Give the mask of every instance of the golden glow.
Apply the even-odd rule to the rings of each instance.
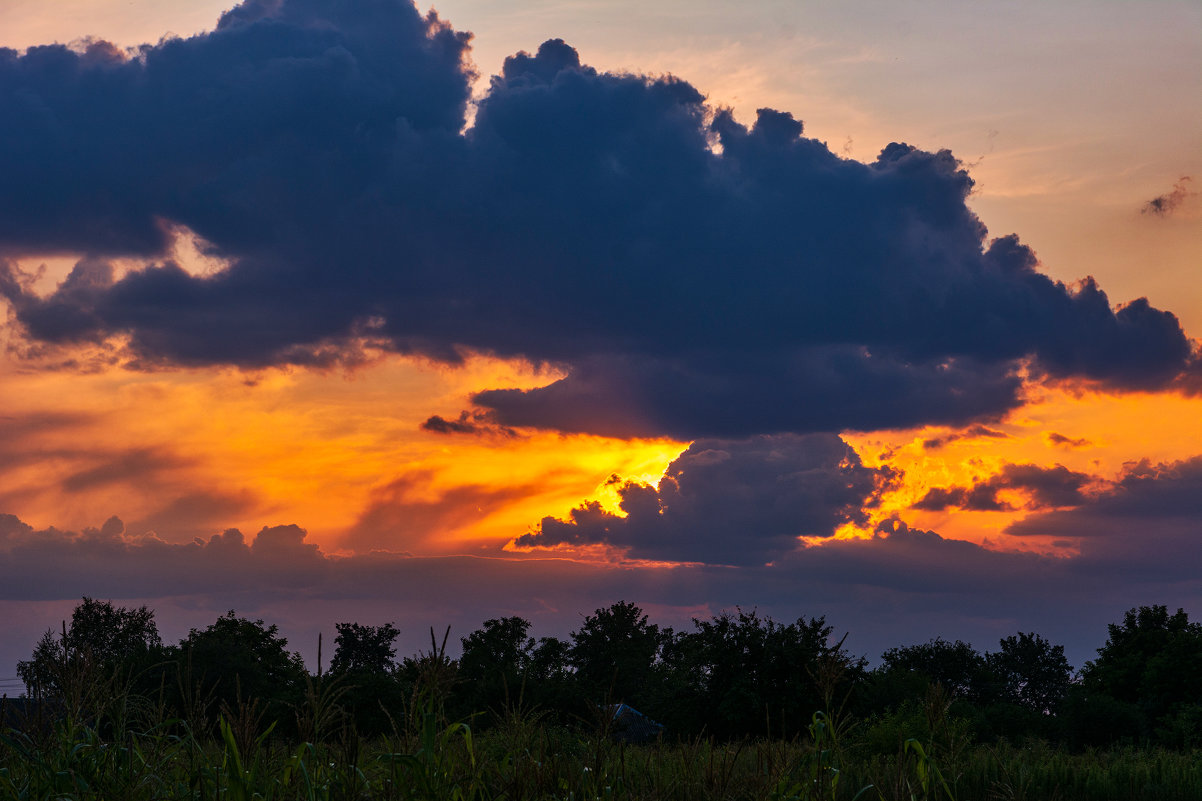
[[[905,472],[900,486],[887,494],[860,536],[868,536],[878,522],[896,515],[913,527],[933,530],[945,537],[968,540],[994,548],[1065,552],[1072,545],[1057,545],[1039,540],[1023,540],[1002,534],[1006,526],[1032,512],[1022,508],[1028,500],[1020,491],[1004,490],[998,497],[1016,507],[1016,511],[918,510],[911,507],[931,489],[972,485],[1000,472],[1005,464],[1034,464],[1047,469],[1058,465],[1108,481],[1118,478],[1126,464],[1144,459],[1154,462],[1169,462],[1197,455],[1202,438],[1202,399],[1172,394],[1107,394],[1066,386],[1033,391],[1029,404],[987,429],[1005,436],[959,436],[965,430],[936,427],[895,431],[843,434],[869,466],[889,465]],[[926,443],[946,437],[945,443],[929,448]]]
[[[198,504],[216,506],[202,536],[233,526],[250,536],[264,525],[295,523],[309,530],[311,539],[330,552],[340,549],[344,534],[374,508],[387,520],[387,504],[400,505],[395,514],[403,524],[409,506],[421,507],[439,526],[431,532],[403,531],[391,542],[382,530],[369,537],[373,547],[416,553],[441,553],[499,547],[549,515],[563,515],[586,498],[601,497],[617,509],[605,486],[612,473],[654,480],[685,445],[667,440],[630,441],[549,433],[449,435],[421,431],[420,424],[434,413],[451,419],[467,406],[470,392],[487,387],[535,387],[556,379],[561,374],[519,363],[474,357],[456,369],[411,359],[389,358],[341,376],[311,371],[268,370],[254,375],[234,370],[143,373],[111,369],[84,375],[21,366],[9,360],[6,414],[15,421],[33,415],[73,415],[74,423],[29,431],[22,446],[44,456],[4,466],[4,505],[34,526],[94,527],[115,513],[131,525],[151,519],[177,499],[204,491]],[[474,508],[439,511],[439,505],[460,506],[476,497],[464,488],[476,488],[483,501]]]

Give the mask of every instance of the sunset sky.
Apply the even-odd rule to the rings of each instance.
[[[738,605],[784,620],[824,614],[859,655],[942,636],[987,650],[1018,630],[1043,633],[1081,666],[1128,607],[1158,603],[1202,616],[1202,6],[1194,2],[910,2],[455,0],[417,8],[394,0],[66,0],[57,4],[9,0],[0,11],[0,194],[0,359],[0,681],[84,595],[155,608],[169,642],[229,610],[274,622],[309,659],[335,622],[397,623],[406,653],[449,624],[458,638],[492,617],[521,614],[539,634],[565,635],[592,609],[625,599],[675,627]]]

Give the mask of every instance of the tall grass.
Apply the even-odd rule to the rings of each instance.
[[[963,722],[950,716],[947,696],[933,690],[906,731],[897,722],[852,721],[825,693],[825,709],[813,714],[807,732],[799,738],[720,741],[705,737],[632,746],[613,738],[613,719],[605,713],[567,725],[520,701],[462,720],[448,720],[445,707],[448,677],[445,641],[421,656],[423,669],[405,708],[385,711],[393,722],[391,734],[364,742],[340,704],[348,687],[320,673],[311,679],[288,732],[266,717],[255,698],[216,709],[183,669],[177,685],[190,690],[181,716],[170,716],[165,702],[132,694],[127,682],[92,671],[90,685],[82,679],[88,665],[79,660],[61,679],[65,700],[53,707],[38,705],[0,731],[0,799],[19,801],[78,799],[137,801],[350,801],[360,799],[411,801],[989,801],[1116,799],[1171,801],[1202,798],[1202,753],[1129,748],[1071,753],[1040,743],[974,745]]]

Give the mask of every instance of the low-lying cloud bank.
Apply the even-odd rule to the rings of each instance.
[[[1066,557],[993,550],[908,527],[901,519],[887,520],[870,539],[832,541],[778,552],[770,566],[749,558],[742,567],[702,564],[653,567],[516,556],[505,558],[455,556],[418,558],[377,552],[341,557],[324,554],[295,525],[264,527],[252,541],[234,529],[186,544],[170,544],[148,535],[130,534],[118,518],[84,531],[36,530],[11,515],[0,516],[0,604],[64,601],[81,597],[157,599],[194,608],[257,610],[294,606],[320,618],[351,607],[423,630],[429,624],[473,627],[501,612],[526,615],[551,631],[570,631],[581,613],[622,598],[634,601],[673,619],[739,605],[759,608],[780,618],[822,614],[853,634],[864,651],[941,635],[980,640],[1031,629],[1069,645],[1079,663],[1104,639],[1104,625],[1130,606],[1155,602],[1202,610],[1202,554],[1197,505],[1202,493],[1202,457],[1180,463],[1142,466],[1074,509],[1037,514],[1012,527],[1010,533],[1070,539],[1079,544],[1079,555]],[[751,515],[741,525],[727,517],[726,546],[714,550],[703,529],[700,547],[719,555],[766,547],[747,534],[763,521]],[[708,448],[678,460],[678,467],[719,457]],[[636,513],[625,519],[631,533],[646,523]],[[663,545],[654,541],[635,555]]]
[[[556,363],[569,375],[542,389],[484,391],[474,398],[498,426],[529,426],[621,436],[726,437],[969,422],[996,417],[1019,404],[1020,374],[1080,379],[1117,389],[1163,389],[1197,368],[1191,345],[1174,316],[1139,299],[1116,310],[1091,279],[1072,289],[1040,273],[1034,254],[1013,235],[992,240],[965,202],[974,183],[954,156],[894,142],[870,164],[838,157],[788,113],[763,108],[747,128],[683,80],[596,72],[559,39],[507,59],[467,125],[470,91],[469,36],[402,0],[333,5],[294,0],[249,0],[224,15],[213,32],[123,52],[104,42],[0,51],[0,172],[0,253],[16,255],[72,250],[89,254],[54,292],[42,298],[11,262],[0,266],[0,286],[26,335],[43,343],[70,345],[122,337],[136,366],[324,364],[355,361],[366,346],[456,362],[468,350]],[[194,276],[169,259],[170,233],[183,225],[229,266],[215,274]],[[140,257],[144,266],[118,275],[112,257]]]

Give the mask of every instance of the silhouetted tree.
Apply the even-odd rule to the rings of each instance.
[[[1154,738],[1174,744],[1202,738],[1202,629],[1202,624],[1190,621],[1182,608],[1172,615],[1164,605],[1134,608],[1125,613],[1122,623],[1108,625],[1108,640],[1098,651],[1098,659],[1086,663],[1082,671],[1082,686],[1073,699],[1073,726],[1084,742],[1108,742],[1132,736],[1134,728],[1142,739]]]
[[[1053,645],[1036,633],[1020,633],[1000,640],[1000,651],[985,654],[986,665],[997,685],[998,694],[1002,700],[1041,714],[1050,714],[1056,712],[1070,689],[1073,669],[1066,659],[1063,646]]]
[[[336,624],[335,650],[329,669],[332,674],[388,674],[396,667],[396,649],[395,642],[401,632],[390,622],[377,627],[350,622]]]
[[[882,671],[895,677],[908,676],[921,685],[937,682],[952,696],[972,701],[984,700],[993,686],[984,657],[969,644],[959,640],[950,643],[938,637],[924,644],[891,648],[882,654]]]
[[[162,645],[152,610],[145,606],[134,609],[115,607],[111,601],[99,601],[85,596],[73,611],[70,623],[62,634],[48,630],[39,641],[29,661],[18,662],[17,671],[31,694],[52,697],[60,695],[64,688],[65,672],[77,673],[84,671],[92,675],[75,678],[94,682],[102,679],[115,679],[123,684],[143,679],[142,673],[162,657]]]
[[[529,660],[528,675],[523,702],[553,714],[562,722],[567,722],[571,715],[579,712],[579,693],[570,659],[570,643],[554,637],[540,637],[531,651]]]
[[[520,617],[514,616],[501,619],[486,620],[482,627],[461,639],[462,653],[459,662],[459,678],[464,688],[462,695],[472,711],[498,710],[507,703],[515,703],[519,695],[523,696],[536,642],[527,635],[531,623]]]
[[[199,683],[202,693],[210,693],[218,709],[236,710],[240,704],[256,703],[266,719],[286,722],[293,719],[291,712],[302,696],[306,671],[300,654],[287,650],[287,640],[279,634],[276,624],[268,626],[262,621],[237,617],[232,609],[204,630],[192,629],[178,647],[178,659],[190,667],[185,673]]]
[[[391,622],[378,626],[351,623],[336,623],[335,652],[330,664],[330,678],[339,682],[340,703],[351,716],[360,732],[371,735],[382,734],[389,731],[394,720],[399,720],[407,697],[398,677],[395,642],[401,631]]]
[[[608,698],[615,702],[626,702],[637,708],[656,697],[654,668],[664,636],[657,625],[648,622],[648,618],[636,604],[620,601],[607,608],[595,610],[594,614],[586,617],[580,629],[570,634],[569,663],[574,669],[580,687],[593,703]]]
[[[695,631],[678,635],[664,646],[665,684],[674,702],[666,720],[680,736],[705,730],[721,738],[762,735],[792,736],[809,725],[813,713],[826,705],[822,683],[829,683],[834,702],[841,701],[859,670],[859,664],[830,641],[833,631],[822,617],[785,624],[739,609],[734,615],[724,612],[709,621],[694,620]]]

